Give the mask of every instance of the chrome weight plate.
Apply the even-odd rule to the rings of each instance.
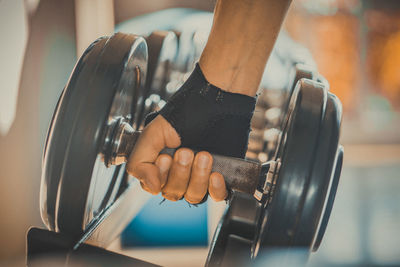
[[[41,195],[56,195],[51,205],[53,211],[49,212],[49,198],[43,197],[41,202],[43,219],[51,213],[53,214],[53,224],[48,220],[44,220],[50,229],[67,233],[74,237],[78,237],[98,214],[114,201],[125,171],[124,165],[120,166],[108,166],[103,155],[106,139],[116,120],[123,118],[137,128],[134,122],[138,120],[139,114],[143,107],[144,95],[144,85],[147,67],[147,47],[144,39],[137,36],[118,33],[109,38],[103,39],[105,42],[100,52],[94,56],[90,64],[81,64],[83,69],[88,68],[85,73],[78,67],[80,60],[74,70],[61,98],[52,122],[52,126],[49,132],[43,170]],[[58,184],[49,189],[48,183]]]

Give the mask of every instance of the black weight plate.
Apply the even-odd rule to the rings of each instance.
[[[133,35],[115,34],[108,41],[103,51],[95,73],[92,78],[92,83],[88,85],[91,90],[90,96],[86,99],[79,119],[71,137],[72,141],[69,145],[69,154],[66,158],[64,176],[60,183],[60,196],[57,222],[59,230],[75,235],[79,235],[91,221],[95,217],[108,205],[112,202],[117,193],[124,171],[120,166],[111,166],[107,168],[102,160],[102,151],[108,124],[120,117],[129,117],[137,119],[137,114],[131,114],[137,109],[142,109],[136,106],[136,101],[143,102],[143,89],[147,59],[146,42],[141,38]],[[82,156],[82,148],[86,148],[88,153]],[[79,194],[75,193],[79,187]]]
[[[64,117],[66,112],[65,107],[71,102],[73,103],[82,97],[81,93],[76,90],[65,88],[74,88],[79,84],[85,81],[84,77],[92,73],[101,52],[106,42],[107,38],[100,38],[91,44],[82,55],[74,68],[72,73],[57,103],[47,134],[44,150],[42,165],[42,172],[40,196],[41,217],[46,226],[51,230],[55,230],[55,213],[59,182],[61,176],[59,172],[62,168],[63,160],[63,156],[55,156],[63,153],[68,141],[67,137],[71,128],[62,126],[72,121],[65,121]],[[71,110],[70,113],[74,112],[75,110]]]
[[[253,251],[254,255],[257,255],[258,251],[266,247],[289,247],[294,245],[294,241],[297,233],[303,205],[309,182],[318,142],[322,120],[325,113],[327,98],[327,91],[319,83],[306,79],[302,79],[298,83],[290,101],[287,118],[282,132],[281,141],[276,153],[275,160],[281,163],[280,169],[276,181],[276,185],[273,191],[273,197],[265,212],[261,218],[259,229]]]
[[[286,141],[283,145],[284,149],[281,153],[282,166],[278,176],[275,192],[272,201],[265,214],[255,250],[273,247],[301,247],[310,250],[318,236],[319,228],[324,227],[321,221],[325,212],[331,213],[329,207],[325,204],[329,195],[328,189],[332,183],[338,145],[341,116],[341,102],[330,92],[327,96],[326,103],[319,126],[313,149],[308,151],[299,149],[299,143],[308,142],[297,133],[289,121]],[[288,159],[304,157],[308,159],[302,165],[288,164]],[[321,83],[313,82],[316,89],[320,83],[320,89],[324,87]],[[307,127],[302,130],[307,133]],[[279,151],[277,157],[279,158]]]
[[[257,222],[260,214],[261,204],[251,195],[240,192],[233,192],[224,214],[220,220],[211,243],[206,265],[210,267],[215,266],[221,266],[225,258],[227,248],[229,241],[229,236],[234,235],[239,237],[243,240],[247,240],[247,242],[252,242],[256,233]],[[247,252],[250,254],[250,247]]]
[[[331,187],[330,185],[329,193],[327,196],[326,206],[323,212],[322,218],[320,224],[312,249],[313,252],[317,251],[321,243],[326,230],[326,229],[330,216],[333,206],[338,186],[340,178],[342,168],[343,158],[344,151],[342,146],[339,146],[334,172],[332,178]]]
[[[61,168],[47,174],[60,176],[55,213],[55,226],[56,230],[78,237],[93,218],[112,202],[115,197],[124,173],[124,167],[106,167],[102,158],[102,153],[105,136],[110,122],[122,116],[134,122],[138,115],[136,111],[142,109],[144,83],[147,66],[147,49],[144,39],[136,36],[117,33],[108,40],[98,59],[93,71],[81,77],[79,73],[72,73],[78,76],[82,82],[75,84],[67,84],[65,91],[74,91],[77,96],[66,103],[62,98],[59,109],[64,116],[55,115],[54,129],[58,127],[64,130],[65,134],[60,137],[67,141],[61,144],[56,142],[53,134],[49,140],[50,148],[54,145],[61,147],[58,154],[49,152],[47,158],[51,156],[63,158]]]
[[[325,114],[321,126],[311,171],[309,178],[308,184],[305,188],[305,193],[303,198],[302,209],[298,214],[297,223],[298,224],[293,241],[292,245],[310,248],[316,235],[324,212],[326,200],[329,195],[329,187],[332,183],[333,176],[338,148],[339,144],[340,126],[342,114],[342,110],[340,102],[333,94],[329,93],[327,101]]]

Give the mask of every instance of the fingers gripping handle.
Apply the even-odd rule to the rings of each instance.
[[[213,159],[212,172],[218,172],[223,175],[227,188],[233,190],[254,194],[255,191],[258,185],[261,169],[261,165],[256,162],[243,159],[224,156],[211,154]],[[135,131],[127,121],[122,118],[110,125],[103,148],[104,161],[107,166],[114,165],[118,165],[128,161],[129,156],[133,149],[142,131]],[[168,154],[173,156],[176,150],[174,149],[166,148],[159,153],[162,154]]]
[[[213,159],[212,172],[218,172],[223,175],[227,188],[232,190],[239,191],[251,194],[254,194],[258,184],[258,178],[260,174],[261,169],[261,165],[256,162],[243,159],[219,155],[211,154]],[[176,149],[166,148],[161,151],[160,154],[167,154],[173,157]]]

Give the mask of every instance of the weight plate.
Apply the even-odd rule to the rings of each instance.
[[[42,220],[49,229],[55,230],[55,213],[59,182],[61,177],[60,172],[63,162],[63,157],[58,155],[62,155],[66,146],[68,141],[67,136],[67,131],[72,128],[62,126],[72,121],[62,119],[66,114],[65,106],[70,102],[74,103],[81,97],[81,93],[76,90],[65,88],[74,88],[79,84],[85,81],[84,77],[92,73],[101,52],[107,40],[106,38],[100,38],[91,44],[82,55],[74,68],[72,74],[57,103],[56,108],[53,114],[47,134],[44,150],[42,165],[42,172],[40,196],[40,207]],[[75,110],[70,110],[72,117],[78,114],[72,114]],[[71,124],[67,126],[72,126],[72,122]]]
[[[228,238],[232,234],[241,238],[243,244],[253,239],[253,256],[256,256],[259,249],[274,247],[288,248],[293,247],[315,247],[323,234],[329,215],[337,183],[331,181],[331,177],[339,178],[340,169],[332,177],[332,169],[340,159],[340,153],[336,160],[341,114],[340,101],[332,94],[328,93],[323,84],[307,79],[302,79],[297,86],[291,99],[286,122],[283,130],[280,144],[274,160],[280,164],[277,171],[276,186],[273,190],[271,204],[267,204],[261,215],[243,219],[242,215],[246,213],[245,208],[235,213],[231,210],[233,206],[229,206],[215,234],[207,262],[208,266],[217,266],[223,262]],[[254,228],[256,232],[254,239],[245,233]],[[241,221],[241,227],[234,228],[230,225]],[[235,203],[236,208],[245,202],[241,198],[239,203]],[[341,168],[336,166],[336,170]]]
[[[208,257],[205,265],[209,267],[223,265],[224,256],[227,251],[227,247],[229,242],[229,236],[234,235],[239,237],[244,240],[247,240],[246,244],[253,241],[256,232],[257,222],[260,214],[261,206],[259,202],[251,195],[240,192],[233,192],[224,214],[220,220],[211,243]],[[246,251],[250,254],[250,248]]]
[[[262,217],[260,228],[253,250],[254,256],[260,250],[276,247],[284,248],[299,247],[310,249],[318,231],[320,220],[325,208],[324,204],[326,200],[334,166],[338,145],[341,116],[341,106],[337,98],[327,92],[323,85],[314,81],[302,79],[296,87],[289,106],[287,121],[285,125],[275,159],[282,162],[275,181],[276,185],[273,191],[271,202],[266,208]]]
[[[330,216],[333,206],[340,178],[342,168],[343,158],[344,151],[342,146],[339,146],[336,159],[334,172],[332,177],[332,181],[330,186],[329,193],[327,196],[326,206],[323,212],[324,212],[322,217],[316,238],[312,249],[314,252],[317,251],[321,243],[323,237],[325,233],[326,229]]]
[[[49,133],[49,139],[44,160],[45,164],[42,181],[59,180],[57,188],[53,193],[57,197],[54,205],[55,223],[51,229],[67,233],[72,236],[78,237],[91,221],[115,199],[124,173],[124,166],[106,166],[102,153],[106,137],[112,122],[122,117],[132,122],[133,126],[137,128],[136,122],[143,105],[144,84],[147,67],[147,47],[143,38],[132,35],[117,33],[108,39],[104,47],[94,63],[89,64],[91,68],[87,72],[83,73],[75,69],[66,87],[53,121],[53,126]],[[43,182],[42,193],[50,190]],[[60,165],[54,166],[54,159],[58,160]],[[66,94],[73,97],[65,98]]]
[[[315,84],[310,80],[303,79],[298,83],[290,101],[288,112],[278,148],[276,153],[275,160],[281,163],[272,200],[265,213],[261,218],[260,233],[256,241],[254,253],[257,254],[258,249],[271,245],[281,247],[287,247],[292,245],[293,236],[297,226],[296,221],[297,217],[303,190],[307,183],[311,165],[313,160],[313,153],[316,147],[321,120],[325,109],[327,93],[323,88],[314,86]],[[279,233],[271,233],[276,230]]]
[[[333,176],[335,165],[336,155],[338,150],[339,142],[340,125],[342,114],[341,109],[341,105],[337,98],[332,94],[328,93],[326,109],[319,134],[317,147],[316,148],[308,184],[305,188],[306,192],[304,198],[301,212],[298,218],[298,224],[293,243],[294,246],[300,246],[310,248],[317,233],[324,210],[324,205],[329,194],[328,190]]]

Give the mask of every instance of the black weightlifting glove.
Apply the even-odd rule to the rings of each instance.
[[[181,139],[181,146],[190,148],[199,151],[207,151],[211,153],[241,158],[244,158],[247,148],[249,135],[251,128],[250,123],[255,108],[256,98],[241,94],[226,92],[209,83],[204,76],[198,64],[197,64],[193,72],[187,80],[175,94],[171,96],[166,105],[157,113],[150,114],[146,119],[146,124],[156,117],[159,113],[175,128]]]

